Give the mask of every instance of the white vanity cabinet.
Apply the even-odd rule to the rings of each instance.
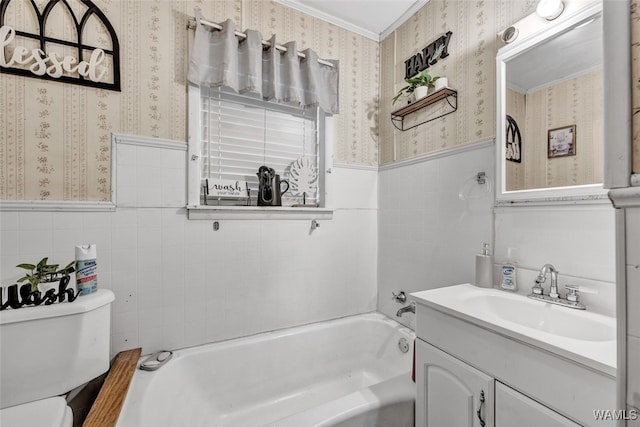
[[[445,426],[472,427],[580,427],[580,425],[563,416],[519,392],[497,381],[490,376],[434,347],[419,338],[416,342],[416,375],[417,381],[416,427],[440,427]]]
[[[441,427],[446,426],[469,427],[492,427],[494,411],[494,379],[465,363],[435,348],[419,338],[416,342],[416,381],[417,385],[416,426]]]
[[[458,427],[462,426],[485,427],[602,427],[616,424],[612,421],[595,420],[594,411],[616,409],[615,367],[587,359],[584,355],[574,354],[491,321],[491,314],[477,317],[448,306],[434,295],[442,295],[446,292],[464,294],[466,287],[455,289],[426,291],[412,295],[416,300],[416,386],[416,427]],[[616,344],[592,343],[597,348],[604,350]],[[470,297],[458,299],[466,302]],[[550,309],[541,304],[541,309]]]

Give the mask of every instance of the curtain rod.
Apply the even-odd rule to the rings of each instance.
[[[218,24],[202,19],[200,19],[200,23],[216,30],[222,30],[222,26]],[[190,29],[196,29],[196,19],[191,16],[187,27]],[[335,66],[332,63],[318,58],[318,63],[328,66],[333,68]],[[246,39],[246,34],[241,32],[235,31],[235,36],[241,39]],[[286,52],[288,49],[284,46],[276,44],[275,49],[282,52]],[[262,40],[262,45],[268,48],[271,47],[271,43],[266,40]],[[306,55],[301,52],[297,52],[298,57],[305,59]]]

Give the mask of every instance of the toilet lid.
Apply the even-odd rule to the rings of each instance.
[[[0,425],[3,427],[40,427],[44,426],[51,427],[63,427],[65,422],[65,417],[68,409],[66,400],[61,397],[54,397],[10,407],[0,410]]]

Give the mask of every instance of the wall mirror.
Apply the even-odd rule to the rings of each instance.
[[[604,150],[603,124],[604,120],[602,16],[602,4],[597,2],[578,10],[568,11],[555,21],[547,22],[536,16],[527,17],[525,24],[535,28],[511,44],[500,49],[497,56],[497,181],[496,205],[502,205],[568,202],[575,203],[592,203],[606,200],[606,192],[603,188]],[[535,29],[537,21],[541,22],[542,29]]]

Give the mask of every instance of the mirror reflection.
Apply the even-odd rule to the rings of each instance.
[[[506,121],[505,186],[507,191],[527,190],[603,183],[603,75],[602,20],[599,16],[527,50],[506,62]]]

